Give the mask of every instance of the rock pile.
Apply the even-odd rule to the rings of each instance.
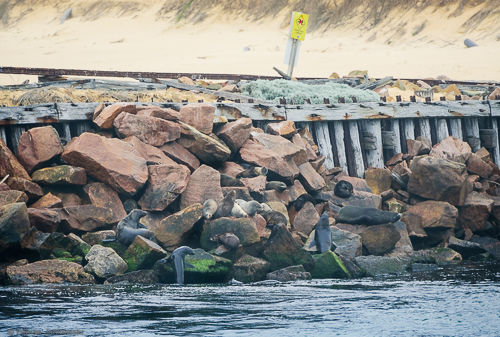
[[[0,178],[9,175],[5,183],[0,184],[0,249],[2,253],[1,280],[8,283],[21,284],[41,282],[135,282],[140,283],[175,282],[175,273],[172,264],[160,263],[177,247],[185,245],[195,248],[195,254],[186,257],[186,282],[222,282],[232,278],[246,282],[316,278],[349,277],[406,271],[413,263],[454,264],[465,258],[499,258],[500,194],[500,170],[491,161],[485,148],[473,153],[466,143],[450,137],[433,147],[424,139],[408,141],[408,153],[396,155],[388,161],[386,169],[368,168],[363,179],[350,177],[338,168],[327,170],[323,165],[324,160],[307,129],[299,130],[289,121],[269,124],[265,130],[253,126],[249,118],[241,118],[232,122],[214,124],[214,108],[204,104],[188,104],[178,111],[151,106],[119,103],[96,108],[93,119],[100,132],[82,134],[63,146],[52,126],[32,128],[21,136],[16,157],[0,139]],[[148,212],[139,221],[152,237],[133,236],[126,246],[116,239],[116,225],[134,208]],[[319,254],[309,244],[314,237],[314,227],[323,212],[328,214],[331,226],[332,250]],[[387,221],[359,220],[338,216],[344,206],[358,206],[362,213],[374,214],[383,209],[400,215],[382,218]]]

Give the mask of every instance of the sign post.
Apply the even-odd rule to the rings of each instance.
[[[294,11],[292,14],[291,21],[290,25],[289,38],[285,55],[285,63],[289,65],[287,74],[291,79],[293,71],[298,59],[298,53],[300,49],[301,41],[304,41],[307,28],[308,21],[309,15],[299,12]]]

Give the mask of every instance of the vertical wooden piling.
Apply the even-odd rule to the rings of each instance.
[[[348,169],[346,153],[345,148],[344,131],[343,122],[341,121],[334,121],[333,123],[335,134],[335,145],[339,162],[339,166],[344,170],[344,172],[348,173]]]
[[[358,126],[356,121],[348,121],[349,136],[351,141],[352,147],[352,152],[354,163],[354,168],[355,172],[353,172],[355,176],[359,177],[363,177],[364,175],[365,168],[363,160],[361,145]]]
[[[26,131],[26,128],[22,126],[14,125],[13,125],[10,130],[10,142],[12,146],[13,150],[14,153],[17,154],[17,149],[19,141],[19,139],[22,134],[22,133]]]
[[[382,168],[384,165],[383,150],[382,139],[381,130],[382,132],[380,120],[363,120],[362,123],[363,131],[369,134],[374,137],[375,143],[373,148],[365,147],[365,150],[367,162],[367,166],[372,167]]]
[[[475,152],[480,149],[481,145],[480,143],[479,126],[479,122],[477,118],[469,118],[471,117],[464,119],[465,131],[465,139],[469,144],[471,147],[473,152]]]
[[[441,142],[441,141],[449,136],[448,127],[446,121],[446,119],[442,118],[436,118],[435,121],[436,133],[437,139],[437,143]]]
[[[0,127],[0,136],[2,140],[3,140],[6,145],[7,143],[7,138],[6,131],[5,127]]]
[[[335,164],[333,156],[333,150],[331,142],[330,135],[327,122],[316,122],[312,124],[315,131],[317,143],[321,155],[326,157],[324,164],[327,169],[331,169],[331,168],[335,167]]]
[[[462,127],[462,123],[460,119],[456,118],[455,119],[451,119],[449,120],[450,124],[450,135],[454,137],[462,140],[463,138]]]
[[[421,118],[422,119],[419,119],[420,137],[430,140],[432,139],[431,135],[431,131],[430,122],[428,118]]]
[[[62,133],[60,136],[66,143],[70,141],[72,137],[71,136],[70,126],[68,122],[64,123],[62,123]]]
[[[402,148],[400,140],[400,128],[398,120],[394,120],[394,119],[390,121],[391,126],[391,130],[394,132],[395,136],[395,147],[394,149],[395,153],[400,153],[402,152]]]
[[[499,140],[498,133],[499,129],[498,125],[498,121],[496,118],[492,118],[492,127],[496,132],[497,137],[496,141],[495,146],[492,150],[493,154],[493,159],[494,163],[498,166],[500,166],[500,155]]]

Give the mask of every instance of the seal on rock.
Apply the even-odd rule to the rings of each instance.
[[[348,198],[352,196],[353,190],[353,186],[350,182],[343,180],[341,180],[335,185],[334,190],[334,194],[342,198]]]
[[[336,218],[337,223],[342,223],[364,225],[376,225],[389,223],[393,223],[399,220],[401,216],[398,213],[394,212],[385,211],[374,208],[355,206],[348,205],[341,208],[338,215],[337,220]]]
[[[267,182],[265,187],[267,191],[268,190],[275,190],[279,192],[282,192],[286,190],[287,186],[284,182],[278,181],[269,181],[271,182]]]
[[[119,222],[117,226],[116,236],[116,240],[121,243],[127,246],[131,244],[134,240],[137,235],[140,235],[151,240],[155,238],[153,232],[149,231],[146,226],[145,226],[139,222],[140,219],[148,214],[147,212],[139,209],[133,209],[130,213]]]
[[[282,226],[286,227],[288,222],[287,221],[286,217],[281,213],[277,211],[273,210],[269,211],[260,213],[266,221],[266,228],[273,230],[274,228],[278,226]]]
[[[267,168],[263,167],[259,167],[247,165],[241,165],[245,167],[245,170],[237,174],[236,178],[252,178],[261,175],[267,175],[268,171]]]
[[[314,228],[315,230],[315,235],[309,246],[309,248],[316,246],[318,252],[323,253],[331,249],[332,242],[331,235],[331,230],[328,216],[327,212],[323,212],[323,213]]]
[[[238,248],[240,245],[240,241],[238,237],[234,233],[226,232],[227,233],[219,234],[215,235],[210,238],[210,241],[215,242],[222,245],[230,250],[234,250]]]
[[[213,218],[226,217],[231,215],[231,212],[234,205],[234,201],[236,198],[236,192],[234,191],[230,191],[225,195],[223,200],[219,203],[217,210],[213,217]]]
[[[181,246],[173,251],[172,255],[169,258],[173,263],[176,274],[176,280],[177,284],[182,285],[184,284],[184,271],[185,267],[195,268],[190,264],[185,262],[185,255],[195,255],[194,250],[187,246]]]
[[[203,208],[202,213],[204,218],[207,219],[207,220],[212,218],[216,212],[218,207],[217,202],[213,199],[207,199],[203,204]]]
[[[258,202],[254,200],[248,201],[246,201],[242,199],[236,199],[235,202],[236,203],[240,206],[247,215],[252,217],[258,212],[262,210],[262,205]]]
[[[221,183],[221,187],[242,187],[245,185],[240,180],[229,175],[223,174],[221,174],[220,183]]]
[[[231,215],[238,218],[243,218],[249,216],[237,202],[234,202],[231,212]]]

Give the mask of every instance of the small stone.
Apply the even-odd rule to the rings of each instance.
[[[136,113],[136,108],[135,104],[131,103],[116,103],[111,105],[104,108],[101,112],[96,115],[94,114],[93,122],[102,129],[110,129],[113,127],[113,123],[115,119],[119,114],[123,112],[127,112],[132,114]]]
[[[291,266],[278,270],[272,272],[267,274],[266,279],[269,280],[274,280],[282,282],[287,282],[301,280],[311,280],[311,274],[305,270],[302,265],[297,265],[295,266]]]
[[[40,209],[45,208],[59,208],[63,207],[63,204],[61,199],[49,192],[34,203],[29,207],[32,208],[36,208]]]
[[[32,179],[36,182],[45,185],[86,185],[87,179],[85,169],[68,165],[61,165],[40,169],[32,173]]]

